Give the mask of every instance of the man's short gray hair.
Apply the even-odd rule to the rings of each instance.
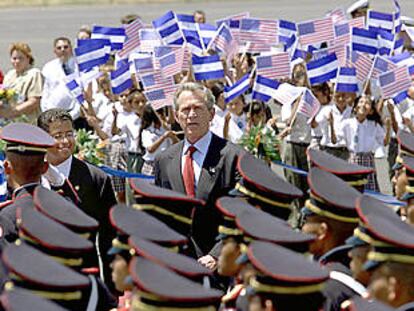
[[[208,88],[201,84],[193,82],[188,82],[180,85],[177,90],[174,97],[174,104],[175,110],[178,110],[179,106],[178,99],[182,92],[186,91],[195,92],[200,92],[204,95],[203,97],[206,105],[209,110],[213,109],[215,102],[215,98],[212,93]]]

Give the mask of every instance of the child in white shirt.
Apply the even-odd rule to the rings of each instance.
[[[144,151],[144,154],[143,158],[144,162],[141,172],[146,175],[154,176],[154,160],[157,155],[178,141],[176,134],[172,131],[163,127],[160,119],[156,113],[150,105],[146,105],[143,112],[142,119],[141,128],[139,136],[139,140]]]
[[[387,136],[382,125],[381,119],[378,113],[373,106],[373,102],[368,96],[362,96],[356,101],[356,105],[354,108],[354,116],[342,122],[341,126],[341,130],[338,136],[345,141],[347,147],[350,153],[349,162],[358,164],[363,166],[370,167],[375,169],[374,154],[375,150],[380,146],[388,144],[389,138],[389,127],[387,127]],[[379,188],[375,172],[368,176],[368,184],[365,185],[365,189],[379,192]]]

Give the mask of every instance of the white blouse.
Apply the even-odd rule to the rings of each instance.
[[[343,121],[339,135],[343,137],[340,137],[345,140],[348,150],[353,153],[361,153],[374,152],[379,147],[384,145],[385,132],[382,126],[375,122],[370,120],[365,120],[361,124],[355,117]]]

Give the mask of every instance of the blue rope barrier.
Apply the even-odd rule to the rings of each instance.
[[[103,165],[99,166],[100,170],[101,169],[106,173],[110,175],[125,178],[138,178],[154,180],[154,176],[145,175],[145,174],[136,173],[132,173],[124,171],[116,170],[107,166]]]
[[[280,166],[284,168],[292,171],[300,175],[307,176],[308,174],[308,172],[300,169],[296,167],[286,164],[280,161],[273,161],[274,164]]]
[[[398,206],[406,206],[406,202],[399,201],[397,198],[391,195],[388,195],[370,190],[364,190],[364,194],[366,194],[375,198],[381,201],[386,204]]]

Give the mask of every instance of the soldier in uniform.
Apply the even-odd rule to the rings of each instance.
[[[283,311],[292,310],[300,310],[317,311],[321,309],[325,298],[322,291],[329,278],[329,272],[317,264],[306,259],[302,255],[280,246],[260,241],[254,241],[249,245],[247,253],[250,261],[258,273],[250,280],[250,287],[254,292],[255,296],[251,297],[249,310],[279,310]]]
[[[343,301],[356,295],[360,295],[365,292],[365,288],[358,282],[352,278],[352,274],[349,268],[349,259],[347,254],[351,247],[344,245],[345,241],[352,235],[354,230],[357,226],[359,219],[355,207],[355,202],[357,198],[361,196],[361,193],[333,174],[324,171],[315,167],[310,170],[308,177],[308,182],[311,190],[309,200],[306,201],[305,206],[302,210],[304,217],[304,224],[301,231],[308,233],[315,234],[317,237],[314,243],[311,243],[310,250],[316,260],[330,270],[330,279],[324,291],[326,298],[324,310],[339,310],[340,305]]]
[[[414,235],[414,228],[410,225],[402,221],[395,212],[386,205],[371,197],[365,195],[358,199],[357,206],[358,213],[364,224],[369,229],[371,237],[375,238],[371,240],[371,249],[367,256],[368,260],[363,267],[371,272],[371,279],[368,287],[369,297],[379,300],[399,310],[410,310],[414,301]]]

